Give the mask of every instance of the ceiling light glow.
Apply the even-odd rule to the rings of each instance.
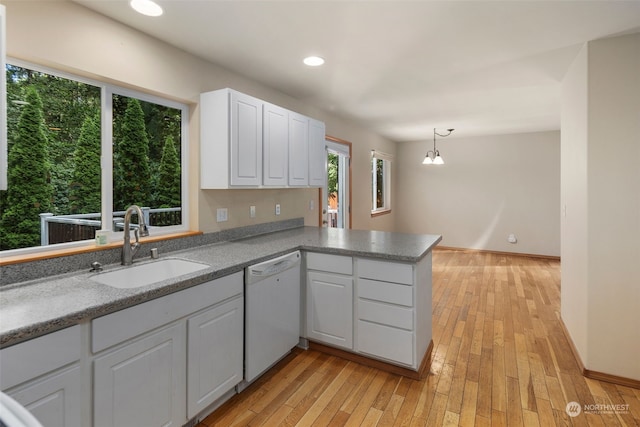
[[[304,60],[303,61],[305,65],[314,67],[317,66],[323,65],[325,61],[323,58],[316,56],[311,56],[304,58]]]
[[[139,13],[143,14],[143,15],[155,17],[159,16],[163,14],[163,10],[158,4],[151,0],[130,0],[130,6]]]

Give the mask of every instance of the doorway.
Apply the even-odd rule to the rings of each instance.
[[[351,190],[350,186],[351,176],[351,143],[334,137],[326,136],[327,156],[327,181],[321,193],[322,209],[322,226],[332,228],[351,228]]]

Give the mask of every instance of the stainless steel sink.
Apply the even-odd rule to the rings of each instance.
[[[172,258],[168,258],[152,262],[125,267],[117,270],[97,274],[90,277],[93,281],[116,288],[127,289],[137,288],[192,273],[209,268],[207,265],[185,260]]]

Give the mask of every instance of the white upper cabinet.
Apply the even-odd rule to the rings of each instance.
[[[201,141],[200,145],[201,189],[323,186],[325,181],[324,123],[230,89],[222,89],[200,94]]]
[[[291,113],[289,119],[289,186],[307,186],[309,182],[309,170],[308,166],[309,150],[309,118],[295,113]]]
[[[200,100],[201,116],[201,160],[201,189],[215,189],[235,187],[256,187],[262,184],[262,119],[263,101],[229,89],[225,89],[201,94]]]
[[[289,112],[282,108],[268,103],[264,105],[263,124],[263,185],[268,186],[276,186],[283,187],[287,185],[289,168],[288,161],[289,125],[288,127]]]
[[[319,187],[324,186],[327,178],[326,164],[327,156],[325,136],[325,123],[313,119],[309,119],[309,124],[309,181],[309,186]]]

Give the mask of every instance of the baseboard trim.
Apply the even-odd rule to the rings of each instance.
[[[532,254],[512,252],[500,251],[481,249],[460,248],[456,247],[440,246],[436,246],[433,251],[440,251],[438,250],[447,251],[454,251],[474,253],[486,253],[500,255],[518,256],[525,257],[542,259],[546,259],[556,261],[560,261],[562,257],[558,256],[545,255],[537,254]]]
[[[434,347],[433,340],[431,340],[417,371],[407,368],[402,367],[348,351],[309,340],[309,349],[314,350],[361,364],[370,367],[382,370],[391,373],[407,377],[411,379],[418,380],[425,378],[430,371],[433,347]]]
[[[579,368],[583,376],[595,380],[602,381],[631,388],[640,389],[640,380],[638,380],[586,369],[574,343],[562,318],[560,317],[559,319],[562,330],[569,344],[574,357]]]

